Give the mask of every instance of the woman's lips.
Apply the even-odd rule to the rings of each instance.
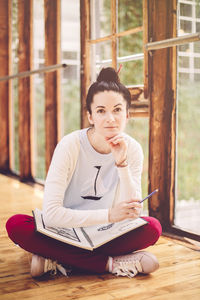
[[[103,127],[106,129],[117,129],[117,127]]]

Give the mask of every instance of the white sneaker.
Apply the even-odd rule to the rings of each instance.
[[[116,275],[117,276],[126,276],[130,278],[133,277],[139,273],[147,274],[151,273],[155,271],[159,268],[159,264],[157,258],[151,253],[144,251],[139,251],[126,255],[113,257],[109,257],[109,272]]]
[[[52,259],[46,259],[40,256],[33,254],[31,264],[31,270],[30,272],[32,277],[38,277],[44,274],[45,273],[50,271],[51,276],[52,275],[56,275],[58,270],[64,275],[65,275],[67,278],[71,270],[69,270],[65,269],[62,265],[56,263],[58,262],[54,261],[50,260]]]

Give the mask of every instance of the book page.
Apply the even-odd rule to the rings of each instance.
[[[39,209],[35,209],[34,212],[34,216],[35,218],[37,231],[46,235],[50,237],[69,244],[90,250],[92,250],[91,246],[85,237],[80,228],[75,228],[77,229],[72,228],[68,228],[50,227],[45,226],[45,225],[42,218],[42,213]]]
[[[126,220],[119,222],[96,226],[84,227],[84,230],[88,236],[89,236],[94,246],[94,248],[98,247],[103,244],[130,231],[143,225],[148,223],[147,221],[141,218],[138,218],[134,220]]]

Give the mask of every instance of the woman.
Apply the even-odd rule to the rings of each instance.
[[[131,98],[128,90],[119,80],[118,75],[113,68],[105,68],[100,73],[97,79],[89,89],[86,101],[88,119],[92,127],[73,132],[62,139],[58,144],[55,150],[45,183],[43,214],[44,221],[47,226],[68,227],[78,227],[117,222],[122,220],[138,218],[141,214],[142,206],[139,202],[141,198],[141,178],[143,159],[143,153],[140,145],[131,137],[123,133],[128,119],[128,113]],[[67,265],[83,270],[99,273],[107,271],[117,275],[132,277],[139,273],[150,273],[156,270],[159,265],[155,256],[145,251],[137,251],[154,244],[158,239],[161,233],[160,223],[152,217],[144,217],[149,223],[111,241],[93,251],[89,251],[60,242],[35,232],[34,218],[24,215],[15,215],[9,219],[6,225],[9,237],[22,248],[32,253],[31,273],[33,277],[41,275],[50,270],[62,270]]]

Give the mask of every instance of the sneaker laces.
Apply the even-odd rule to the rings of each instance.
[[[117,276],[126,276],[130,278],[134,277],[135,276],[140,272],[142,272],[142,267],[140,261],[138,260],[119,258],[113,258],[113,265],[112,270],[111,272]]]
[[[45,259],[44,270],[45,273],[49,271],[50,271],[51,276],[52,275],[56,275],[57,274],[57,270],[59,270],[64,276],[69,277],[69,273],[70,274],[72,270],[71,269],[67,269],[62,266],[62,265],[57,263],[57,261],[53,261],[50,259]]]

